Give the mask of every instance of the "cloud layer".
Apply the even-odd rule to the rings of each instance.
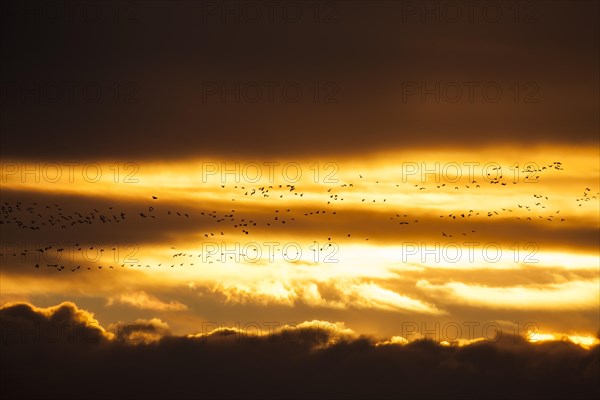
[[[363,2],[331,2],[319,12],[334,19],[315,21],[313,5],[298,3],[304,18],[291,24],[282,17],[284,8],[275,9],[275,21],[268,21],[269,10],[259,5],[260,20],[235,22],[235,4],[231,15],[212,9],[212,2],[138,3],[131,8],[107,4],[103,10],[106,19],[90,23],[77,11],[73,17],[53,18],[73,12],[58,5],[35,19],[28,7],[17,1],[8,3],[4,33],[21,40],[3,44],[5,79],[2,83],[3,119],[2,154],[11,158],[100,159],[178,158],[203,155],[356,154],[392,147],[466,146],[495,145],[502,141],[522,144],[557,143],[597,144],[598,3],[589,2],[540,2],[517,7],[495,2],[491,14],[500,13],[501,21],[486,21],[487,8],[477,5],[471,11],[458,2],[459,22],[441,18],[456,13],[434,2],[422,20],[423,5],[418,2],[386,2],[370,7]],[[502,96],[498,101],[487,101],[482,88],[491,83],[501,88]],[[289,101],[281,91],[290,84],[304,91],[298,101]],[[437,84],[442,88],[422,101],[419,89],[432,90]],[[446,89],[451,84],[458,85],[463,94],[458,102],[453,100],[455,88]],[[266,95],[268,84],[274,84],[276,96],[272,103]],[[467,94],[469,82],[476,84],[473,102]],[[263,89],[260,101],[253,102],[255,87]],[[132,21],[110,19],[114,15],[135,17]],[[415,94],[407,95],[406,83],[416,86]],[[102,138],[91,143],[81,136]],[[36,30],[26,25],[34,20]],[[30,138],[25,146],[20,138]]]
[[[349,330],[334,332],[318,322],[306,323],[292,330],[279,329],[262,336],[230,328],[213,330],[209,333],[184,337],[171,335],[165,322],[154,319],[112,325],[111,329],[121,333],[116,335],[101,328],[89,312],[79,309],[74,303],[64,303],[55,307],[42,309],[26,304],[7,305],[0,309],[1,332],[2,394],[4,398],[113,398],[372,398],[459,398],[597,398],[600,393],[600,346],[587,350],[562,340],[533,344],[511,338],[492,342],[482,341],[460,346],[444,346],[424,339],[406,344],[398,337],[383,341],[368,337],[358,337]],[[70,327],[69,334],[61,334],[65,326]]]

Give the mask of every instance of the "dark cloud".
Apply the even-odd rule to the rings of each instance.
[[[285,17],[279,4],[271,19],[264,2],[258,2],[260,17],[255,21],[243,16],[246,3],[234,1],[221,5],[211,2],[78,2],[74,8],[71,3],[7,1],[2,8],[2,45],[2,157],[16,159],[162,159],[215,155],[248,156],[344,154],[395,148],[443,146],[463,147],[509,143],[526,146],[552,143],[594,145],[598,143],[598,2],[528,2],[515,6],[497,2],[499,19],[484,16],[483,6],[478,6],[471,21],[465,3],[458,2],[462,19],[454,23],[446,2],[320,2],[317,22],[313,5],[298,2],[302,15],[296,23]],[[422,104],[419,95],[402,96],[408,85],[417,85],[417,93],[424,83],[428,89],[440,83],[439,102],[432,95]],[[484,86],[491,82],[503,91],[498,102],[482,95]],[[456,102],[447,84],[457,83],[463,93]],[[302,88],[302,96],[282,95],[284,87]],[[469,81],[477,84],[473,102],[467,94]],[[221,92],[236,89],[225,104],[220,100]],[[259,102],[251,103],[256,85],[262,92]],[[268,87],[273,83],[276,88],[272,103]],[[423,19],[423,6],[434,10]]]
[[[26,303],[15,303],[0,308],[0,313],[2,332],[2,342],[4,346],[10,343],[26,345],[33,344],[33,346],[54,343],[58,345],[90,345],[106,343],[108,337],[105,331],[88,311],[80,309],[72,302],[64,302],[59,305],[43,309],[38,308]]]
[[[20,327],[37,323],[48,328],[70,322],[76,325],[89,323],[90,316],[74,318],[80,311],[72,304],[62,305],[49,312],[21,304],[0,308],[1,327],[2,395],[6,398],[113,398],[402,398],[528,398],[597,398],[600,393],[600,347],[585,350],[567,342],[526,343],[513,337],[491,342],[481,342],[462,347],[446,347],[431,341],[417,341],[407,345],[376,345],[375,338],[335,336],[322,327],[310,327],[287,334],[281,332],[260,338],[230,329],[221,330],[206,337],[182,337],[165,335],[157,342],[142,344],[119,340],[103,340],[87,343],[69,341],[63,336],[51,341],[44,337],[14,336]],[[133,323],[131,328],[147,332],[151,324]]]

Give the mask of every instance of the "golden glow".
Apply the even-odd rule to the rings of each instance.
[[[546,333],[530,331],[525,336],[529,342],[534,343],[549,341],[568,341],[578,345],[585,348],[589,348],[596,345],[600,344],[600,339],[592,336],[579,335],[575,334],[553,333]]]
[[[515,150],[481,149],[475,153],[462,151],[415,150],[367,155],[363,158],[283,160],[185,160],[168,163],[121,164],[109,162],[78,165],[56,182],[17,173],[3,175],[3,190],[15,195],[61,196],[76,203],[63,208],[93,209],[98,200],[117,209],[127,209],[128,223],[116,227],[124,229],[118,240],[104,233],[98,243],[136,244],[134,256],[104,254],[89,270],[74,271],[67,280],[60,278],[70,271],[59,272],[45,268],[34,271],[4,255],[2,262],[26,273],[4,274],[0,282],[1,302],[72,293],[83,298],[102,297],[108,309],[130,308],[177,315],[180,319],[195,312],[195,303],[208,298],[228,307],[254,305],[262,307],[283,306],[294,312],[298,305],[340,313],[367,310],[431,317],[452,317],[454,306],[499,310],[544,311],[593,310],[600,306],[597,248],[588,236],[599,227],[597,151],[586,148],[564,148],[561,159],[556,159],[557,147]],[[103,171],[97,182],[84,179],[86,165],[88,176],[97,169]],[[90,265],[89,260],[75,252],[72,264]],[[503,174],[506,185],[494,182],[487,174]],[[259,180],[247,179],[257,167],[262,168]],[[140,219],[138,213],[153,214],[157,219]],[[289,177],[299,170],[303,172],[297,181]],[[454,179],[456,165],[464,175]],[[541,168],[534,173],[528,170],[533,164]],[[589,339],[578,339],[580,344],[589,345]],[[277,249],[268,253],[273,242]]]

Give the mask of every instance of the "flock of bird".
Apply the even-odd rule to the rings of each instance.
[[[5,201],[0,204],[0,225],[10,225],[22,230],[33,231],[45,229],[71,229],[81,226],[101,224],[125,224],[132,220],[154,220],[166,218],[176,218],[183,222],[189,223],[202,222],[199,226],[207,226],[203,221],[209,221],[212,226],[222,225],[219,229],[202,232],[203,237],[208,239],[224,236],[232,231],[242,235],[249,235],[256,229],[268,229],[276,225],[292,225],[302,219],[308,220],[318,217],[319,224],[323,222],[323,216],[333,218],[344,210],[332,208],[332,204],[344,201],[344,196],[359,190],[363,182],[369,184],[380,184],[378,180],[369,182],[360,173],[358,182],[340,184],[326,190],[322,209],[296,211],[291,208],[273,209],[269,215],[252,219],[248,218],[235,209],[224,211],[195,211],[170,209],[161,205],[158,195],[149,196],[149,203],[143,209],[132,212],[128,210],[116,210],[112,207],[72,211],[67,211],[64,206],[57,204],[24,203],[19,201],[12,203]],[[523,221],[566,222],[558,210],[550,209],[549,197],[541,194],[533,194],[530,204],[525,200],[517,204],[515,208],[501,208],[497,210],[479,211],[472,209],[439,215],[441,220],[469,222],[479,219],[512,218]],[[238,185],[231,186],[219,185],[228,193],[239,191],[239,196],[232,198],[234,201],[254,196],[266,198],[273,196],[283,202],[287,201],[289,196],[303,198],[305,193],[298,192],[295,185],[263,185],[255,187]],[[44,254],[51,251],[59,253],[65,249],[47,246],[31,249],[21,249],[17,251],[7,251],[3,247],[0,259],[6,261],[7,257],[26,257],[31,254]],[[506,186],[500,167],[496,172],[496,176],[479,182],[474,180],[464,185],[464,189],[475,189],[485,184]],[[390,211],[388,220],[399,225],[419,224],[419,220],[404,212]],[[463,229],[467,225],[462,223],[460,232],[445,230],[441,232],[441,237],[470,236],[476,233],[475,229]],[[590,188],[585,188],[581,197],[575,199],[581,207],[583,203],[598,200],[600,193],[593,195]],[[547,169],[564,170],[559,161],[537,169],[525,168],[522,171],[528,174],[541,173]],[[50,263],[45,266],[60,271],[67,268],[74,272],[83,269],[92,270],[91,266],[78,265],[69,267],[56,263]],[[420,191],[431,189],[447,189],[446,184],[424,185],[414,185],[405,183],[394,186],[416,187]],[[387,199],[371,199],[359,196],[361,203],[386,203]],[[177,251],[172,258],[201,256]],[[330,234],[325,242],[324,248],[332,245],[332,238],[336,235]],[[120,267],[131,266],[144,266],[139,263],[122,263]],[[74,244],[78,251],[83,251],[81,244]],[[344,237],[350,238],[354,232],[347,232]],[[95,265],[93,269],[103,269],[102,265]],[[104,265],[107,269],[113,269],[114,265]],[[100,248],[100,253],[112,250]],[[385,207],[395,208],[390,202]],[[459,190],[462,186],[454,186],[454,190]],[[35,267],[40,268],[39,262]],[[174,267],[178,264],[170,264]]]

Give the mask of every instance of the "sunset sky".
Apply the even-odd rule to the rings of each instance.
[[[555,351],[533,346],[560,340],[566,347],[561,355],[595,364],[568,381],[580,383],[579,397],[593,396],[589,378],[599,369],[600,293],[599,7],[597,2],[205,2],[156,2],[7,2],[2,5],[3,56],[1,92],[0,299],[3,345],[15,339],[12,324],[54,324],[70,322],[100,334],[107,347],[123,341],[142,357],[152,357],[153,346],[176,346],[171,361],[189,365],[182,348],[229,331],[242,337],[284,335],[287,329],[312,329],[327,336],[318,344],[351,356],[362,339],[374,349],[403,348],[427,338],[456,350],[438,365],[459,371],[466,355],[458,350],[492,342],[500,348],[507,337],[524,340],[522,357],[540,353],[560,369]],[[48,391],[30,392],[18,386],[31,347],[20,340],[2,361],[2,382],[9,397],[62,397],[60,378],[47,379]],[[76,355],[99,368],[106,359],[77,350]],[[120,381],[90,397],[104,398],[111,387],[135,390]],[[250,390],[211,397],[257,396],[265,393]],[[241,360],[255,351],[242,346],[231,351]],[[427,360],[428,349],[398,356]],[[445,397],[445,392],[409,392],[427,397]],[[467,394],[460,380],[448,393]],[[396,393],[382,382],[382,396]],[[457,382],[441,371],[441,382]],[[116,346],[114,356],[129,360]]]

